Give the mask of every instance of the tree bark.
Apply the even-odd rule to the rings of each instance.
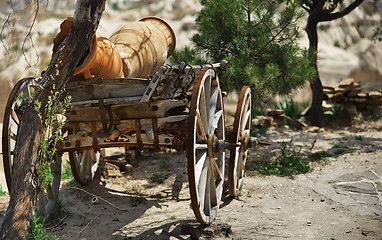
[[[316,71],[315,81],[310,84],[312,91],[312,101],[311,105],[309,109],[305,115],[307,120],[311,125],[322,127],[324,118],[322,105],[323,97],[323,89],[320,77],[318,72],[317,61],[318,41],[317,26],[319,22],[328,21],[340,18],[344,16],[349,13],[361,4],[365,0],[356,0],[349,5],[345,8],[337,12],[332,13],[338,5],[332,9],[328,10],[324,10],[325,3],[330,2],[326,0],[314,0],[312,1],[303,1],[302,7],[309,13],[307,24],[305,29],[308,35],[309,41],[309,56],[312,61],[312,64]],[[335,1],[337,5],[339,1]]]
[[[318,23],[317,16],[311,14],[308,19],[307,24],[305,29],[307,33],[309,40],[309,56],[312,61],[312,65],[316,71],[315,76],[315,80],[310,84],[312,91],[312,102],[310,107],[306,114],[306,118],[309,123],[315,126],[322,127],[323,121],[323,112],[322,108],[323,94],[323,89],[318,70],[317,61],[318,42],[317,25]]]
[[[0,235],[1,239],[25,239],[27,235],[31,217],[34,211],[37,195],[37,190],[34,183],[35,168],[40,141],[41,122],[38,116],[38,112],[34,108],[34,100],[41,101],[43,108],[46,104],[50,91],[58,91],[63,88],[73,72],[79,61],[85,53],[89,46],[91,40],[94,36],[104,9],[106,0],[78,0],[74,14],[73,24],[70,32],[60,46],[50,63],[46,72],[42,75],[41,89],[36,92],[33,98],[21,107],[20,112],[20,123],[18,129],[14,159],[12,169],[12,191],[10,191],[10,200],[6,215],[1,228]]]

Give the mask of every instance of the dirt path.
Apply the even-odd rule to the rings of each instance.
[[[224,198],[217,219],[211,227],[201,228],[197,223],[191,210],[188,190],[186,162],[184,153],[146,153],[142,159],[132,161],[133,168],[115,177],[104,177],[99,175],[89,186],[79,186],[74,181],[66,180],[60,193],[64,210],[48,230],[49,234],[56,235],[63,239],[190,239],[190,230],[194,236],[201,235],[202,240],[212,235],[215,239],[382,239],[382,135],[381,128],[377,125],[372,128],[362,127],[323,133],[298,132],[287,130],[270,132],[266,137],[273,145],[253,152],[248,161],[248,167],[259,153],[266,155],[278,148],[281,141],[289,141],[293,137],[293,143],[307,148],[316,139],[315,145],[312,151],[338,151],[337,157],[329,157],[326,164],[315,164],[313,172],[297,176],[293,179],[274,176],[261,176],[249,169],[241,195],[239,199]],[[165,173],[164,182],[160,184],[150,180],[153,173]],[[1,197],[0,205],[3,216],[7,206],[7,197]],[[93,195],[103,198],[110,203],[100,200],[92,205]],[[115,149],[113,155],[122,153],[122,149]],[[233,231],[226,236],[226,232],[229,228]]]

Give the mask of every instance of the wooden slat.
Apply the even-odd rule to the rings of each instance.
[[[116,120],[137,119],[146,118],[161,118],[166,116],[166,114],[170,109],[186,105],[188,100],[184,99],[185,100],[161,100],[154,102],[133,103],[125,104],[111,105],[111,109],[113,114],[113,119]],[[68,117],[68,122],[80,122],[97,121],[101,121],[101,116],[98,107],[89,107],[87,108],[75,108],[71,109],[67,115]]]

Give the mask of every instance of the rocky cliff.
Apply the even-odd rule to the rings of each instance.
[[[12,0],[14,12],[10,11],[9,1],[0,3],[0,22],[4,26],[1,33],[2,43],[0,47],[0,109],[4,109],[4,105],[11,87],[22,77],[31,76],[38,76],[47,66],[51,57],[52,40],[58,31],[60,22],[68,15],[72,15],[76,0],[50,0],[46,7],[44,1],[40,1],[39,15],[30,35],[28,33],[36,7],[32,5],[27,5],[28,1]],[[322,80],[325,84],[332,84],[351,76],[357,81],[368,82],[370,87],[374,89],[381,89],[382,81],[382,43],[373,41],[372,37],[376,26],[381,25],[382,1],[365,1],[361,6],[343,18],[319,25],[319,69]],[[202,7],[198,0],[146,0],[142,1],[132,0],[113,0],[107,2],[107,6],[100,24],[99,32],[107,37],[118,28],[129,21],[134,21],[144,16],[153,15],[163,18],[171,24],[175,31],[177,38],[177,45],[178,49],[190,44],[190,38],[196,30],[195,20],[197,11]],[[301,46],[308,47],[308,41],[303,30],[306,20],[301,20],[301,30],[303,37],[301,41]]]

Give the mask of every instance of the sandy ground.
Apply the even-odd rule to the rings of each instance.
[[[285,130],[271,130],[262,138],[272,143],[272,146],[259,148],[250,153],[244,187],[239,198],[235,199],[224,196],[215,222],[209,227],[201,227],[195,219],[191,210],[187,178],[186,159],[184,153],[160,153],[144,152],[142,157],[130,161],[133,168],[115,177],[105,175],[105,170],[99,172],[93,182],[86,186],[80,186],[72,180],[63,181],[60,197],[64,209],[58,217],[46,226],[49,234],[59,236],[61,240],[72,239],[193,239],[201,238],[228,239],[382,239],[382,134],[381,121],[340,130],[329,130],[319,133]],[[280,148],[280,142],[292,139],[294,145],[300,145],[306,151],[320,151],[341,153],[333,157],[326,158],[326,163],[313,163],[314,170],[310,173],[299,175],[294,178],[259,175],[253,170],[258,157],[265,157]],[[164,183],[159,184],[151,180],[152,173],[165,173]],[[7,197],[0,197],[1,222],[6,209],[8,201]],[[125,159],[116,155],[124,153],[123,149],[113,149],[108,151],[108,155],[114,155],[113,159]],[[98,196],[99,202],[92,204],[93,196]],[[309,149],[316,138],[313,150]],[[337,149],[346,149],[341,152]],[[228,234],[227,229],[233,232]]]

